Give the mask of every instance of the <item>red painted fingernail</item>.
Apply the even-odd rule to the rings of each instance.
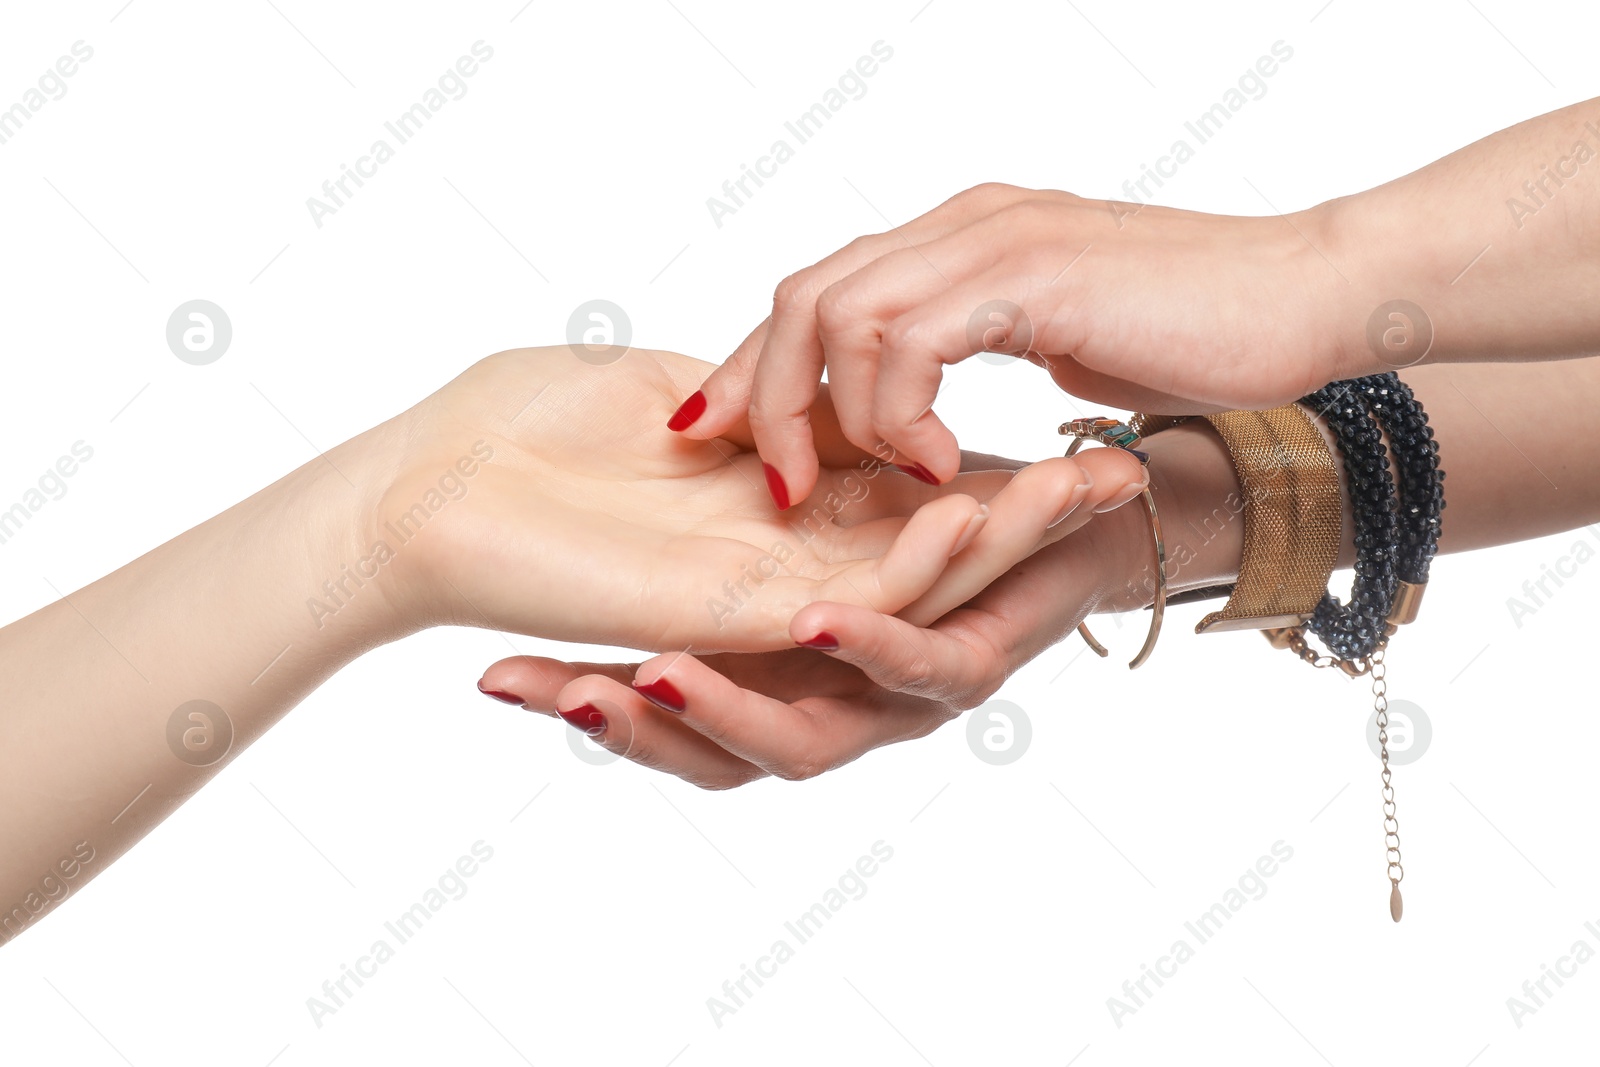
[[[664,678],[659,678],[653,682],[642,684],[634,683],[633,688],[659,707],[675,713],[680,713],[685,710],[686,702],[681,694],[672,683]]]
[[[505,691],[486,689],[480,681],[478,687],[479,691],[485,695],[506,703],[520,706],[525,703],[523,698]]]
[[[778,471],[769,464],[763,463],[763,467],[770,494],[779,510],[787,510],[791,504],[787,487]]]
[[[810,639],[799,643],[804,647],[822,651],[834,651],[839,649],[840,645],[838,639],[832,634],[826,631],[822,631]]]
[[[602,713],[591,705],[586,704],[570,711],[562,711],[558,709],[557,714],[570,725],[591,737],[597,737],[604,733],[607,727],[606,719]]]
[[[927,484],[936,486],[940,484],[939,480],[921,464],[917,463],[909,464],[895,464],[896,469],[914,478]]]
[[[707,399],[702,391],[697,391],[682,403],[667,422],[667,428],[674,432],[681,432],[693,424],[705,411],[707,407]]]

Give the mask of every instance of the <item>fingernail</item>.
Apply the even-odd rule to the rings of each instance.
[[[686,702],[675,686],[665,678],[659,678],[653,682],[642,684],[634,683],[633,688],[653,703],[666,710],[679,714],[685,710]]]
[[[836,636],[826,631],[822,631],[810,639],[798,643],[804,647],[821,651],[835,651],[839,649],[840,644]]]
[[[979,511],[969,521],[950,553],[951,557],[959,553],[971,544],[988,519],[990,511],[987,505],[980,505]]]
[[[693,424],[705,411],[707,407],[707,399],[702,391],[696,391],[679,406],[667,423],[667,428],[674,432],[681,432]]]
[[[607,727],[606,719],[600,711],[591,705],[586,704],[569,711],[558,710],[557,714],[570,725],[591,737],[597,737],[603,734]]]
[[[896,469],[924,483],[936,486],[940,484],[939,480],[921,464],[917,463],[909,464],[894,464]]]
[[[786,510],[791,506],[787,487],[781,475],[771,464],[762,463],[770,494],[779,510]]]
[[[1073,490],[1062,509],[1049,525],[1051,529],[1066,519],[1083,502],[1094,483],[1092,477],[1087,470],[1082,470],[1084,481]]]
[[[1094,509],[1096,514],[1104,514],[1120,507],[1138,497],[1144,492],[1148,485],[1149,479],[1148,471],[1146,468],[1143,472],[1144,477],[1142,482],[1129,485],[1125,489],[1104,501]]]
[[[506,703],[520,706],[524,704],[523,698],[505,691],[488,689],[480,682],[478,686],[479,691],[485,695]]]

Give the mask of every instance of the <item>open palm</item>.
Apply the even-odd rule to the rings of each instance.
[[[398,594],[415,625],[445,622],[495,627],[563,640],[657,650],[750,651],[791,647],[790,619],[815,601],[839,602],[929,623],[1057,535],[1049,526],[1087,488],[1080,464],[1060,457],[1025,469],[966,473],[942,488],[924,485],[836,438],[814,493],[785,512],[773,506],[746,426],[711,440],[688,440],[664,428],[668,416],[713,367],[678,354],[633,349],[611,364],[596,365],[563,346],[503,352],[480,362],[382,430],[402,437],[404,459],[369,517],[374,536],[417,528],[416,536],[394,552]],[[441,493],[438,483],[452,471],[457,493]]]

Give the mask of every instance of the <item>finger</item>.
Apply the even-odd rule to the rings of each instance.
[[[896,615],[917,626],[926,626],[961,604],[1043,546],[1049,528],[1083,503],[1096,484],[1091,474],[1070,458],[1057,458],[1034,464],[1016,473],[1009,485],[989,502],[990,516],[970,545],[951,559],[930,589]]]
[[[629,685],[606,675],[583,675],[571,681],[558,696],[558,714],[574,728],[581,730],[596,744],[641,765],[675,775],[704,788],[729,789],[764,776],[764,771],[691,729]]]
[[[856,469],[871,474],[888,465],[881,458],[849,441],[841,429],[832,401],[829,386],[823,383],[809,412],[809,423],[818,460],[824,470]],[[757,445],[747,417],[743,416],[717,435],[745,451],[757,452]],[[685,430],[685,436],[693,436],[693,432]]]
[[[1123,449],[1096,449],[1075,459],[1062,457],[1034,464],[1018,473],[1010,486],[988,502],[992,515],[970,545],[955,556],[931,589],[911,605],[896,614],[915,625],[926,626],[973,598],[1019,563],[1091,521],[1094,515],[1117,508],[1138,496],[1148,483],[1148,471],[1138,459]]]
[[[960,229],[973,219],[1019,199],[1026,191],[995,185],[967,191],[892,232],[859,238],[816,264],[785,279],[776,289],[770,326],[756,364],[748,407],[760,454],[772,470],[774,499],[798,500],[810,493],[816,470],[816,452],[804,414],[815,401],[827,350],[824,316],[850,313],[827,298],[835,284],[885,257],[908,251]],[[842,416],[854,413],[871,397],[871,382],[857,380],[867,368],[847,365],[842,371],[828,358],[826,362]],[[901,283],[911,278],[914,292],[948,283],[927,257],[918,255],[916,264],[904,259],[906,268],[883,276],[884,286],[872,292],[875,300],[890,299]],[[870,452],[879,442],[867,439],[864,421],[846,417],[841,423],[849,440]],[[919,299],[911,294],[900,299]]]
[[[819,463],[810,423],[810,411],[817,398],[824,364],[820,347],[814,343],[813,317],[797,305],[808,298],[803,294],[775,299],[772,323],[755,365],[748,416],[757,451],[761,455],[771,494],[780,511],[809,496],[815,485]]]
[[[954,435],[932,410],[945,367],[962,361],[981,350],[1022,354],[1041,341],[1035,334],[1034,322],[1049,322],[1059,309],[1024,291],[1012,269],[1002,265],[967,278],[898,315],[884,325],[871,416],[873,433],[894,447],[905,463],[920,463],[942,479],[959,469],[959,452]],[[973,318],[996,300],[995,293],[1016,292],[1022,303],[987,312],[983,331],[975,331]]]
[[[792,509],[786,520],[815,529],[823,522],[831,522],[840,529],[835,544],[840,558],[849,559],[881,555],[908,517],[920,507],[940,497],[963,494],[985,503],[1005,489],[1015,475],[1011,470],[985,470],[959,475],[948,484],[935,487],[893,469],[882,468],[869,478],[864,472],[824,470],[817,489],[805,503]],[[886,538],[879,526],[867,539],[870,544],[856,545],[851,535],[865,525],[883,520],[897,520],[898,525]]]
[[[855,605],[836,602],[817,602],[799,611],[791,622],[790,634],[797,644],[816,649],[861,670],[872,682],[889,691],[959,704],[965,703],[988,678],[1003,678],[1006,672],[996,646],[966,642],[937,630],[920,628],[905,621]]]
[[[888,465],[888,454],[878,441],[871,444],[880,446],[875,450],[857,445],[844,434],[833,399],[837,391],[830,383],[823,383],[810,410],[810,425],[818,457],[823,468],[855,467],[864,470],[876,470]]]
[[[987,256],[975,261],[969,248],[945,243],[946,253],[937,261],[932,260],[920,249],[903,249],[886,256],[830,287],[818,301],[818,334],[825,356],[831,391],[841,427],[847,439],[933,483],[952,476],[960,464],[951,438],[952,459],[933,470],[881,433],[875,413],[883,383],[886,331],[899,316],[935,297],[972,270],[987,265]],[[930,408],[937,393],[942,366],[931,361],[916,404],[919,409]]]
[[[886,386],[882,376],[891,369],[882,361],[892,352],[905,352],[909,344],[895,335],[902,317],[975,275],[991,270],[1007,247],[969,228],[950,232],[921,246],[901,249],[884,256],[829,287],[818,300],[818,330],[841,423],[848,439],[870,449],[882,441],[895,450],[892,461],[927,474],[929,480],[945,481],[960,467],[953,436],[935,420],[921,427],[921,441],[897,424],[892,436],[882,433],[880,407]],[[926,358],[898,370],[894,388],[905,391],[900,399],[911,406],[915,419],[930,409],[937,394],[943,365],[937,358]],[[920,451],[909,451],[902,442],[916,443]]]
[[[844,434],[833,406],[829,385],[823,383],[809,412],[810,426],[818,459],[823,469],[855,469],[872,472],[889,465],[882,457],[849,441]],[[690,394],[669,422],[669,429],[675,421],[684,426],[682,436],[701,439],[717,437],[735,444],[745,451],[756,451],[757,447],[746,413],[742,413],[725,428],[721,428],[721,421],[697,421],[703,410],[702,399]],[[735,373],[717,368],[711,376]],[[1017,465],[1013,460],[989,466]],[[706,427],[718,428],[718,432],[712,433]],[[887,454],[887,449],[879,448],[880,453]]]
[[[724,435],[745,424],[756,362],[767,335],[771,322],[770,317],[756,327],[725,361],[704,380],[698,390],[687,398],[668,422],[668,428],[694,439],[708,439]]]
[[[1125,449],[1104,447],[1088,449],[1072,458],[1095,483],[1081,503],[1048,529],[1040,545],[1054,543],[1086,524],[1097,514],[1103,514],[1137,498],[1149,482],[1148,469],[1137,457]]]
[[[854,562],[822,584],[816,598],[863,604],[890,615],[897,613],[932,587],[955,553],[966,547],[982,528],[988,517],[988,507],[963,494],[956,494],[931,502],[915,512],[881,558]]]
[[[875,343],[856,346],[848,358],[835,358],[828,354],[831,350],[830,334],[826,328],[820,331],[835,416],[841,433],[849,443],[870,453],[881,463],[894,464],[897,458],[892,447],[877,437],[873,430],[871,416],[872,397],[876,388],[879,348]],[[855,333],[870,334],[874,342],[879,335],[874,323],[866,322],[855,326]],[[936,480],[930,475],[922,476],[917,474],[930,484]],[[834,321],[834,312],[825,312],[830,322]]]
[[[884,692],[873,696],[867,708],[857,693],[845,699],[822,695],[807,697],[790,704],[739,686],[692,656],[670,654],[642,663],[635,685],[640,691],[650,693],[685,724],[718,748],[770,774],[790,780],[806,779],[844,764],[881,745],[927,733],[951,716],[949,710],[932,702]]]
[[[819,299],[835,281],[848,276],[906,239],[877,235],[858,239],[812,267],[784,280],[776,290],[770,325],[755,364],[749,402],[749,418],[757,449],[766,464],[774,498],[782,508],[811,494],[818,467],[818,453],[809,413],[817,401],[825,363],[824,346],[818,334]],[[863,369],[853,367],[842,378],[830,372],[835,402],[871,395],[855,379]],[[847,422],[841,422],[846,439],[869,451],[878,442],[851,435]],[[910,226],[912,232],[936,232],[930,223]]]
[[[487,668],[478,683],[480,692],[508,703],[515,703],[542,714],[554,716],[557,695],[563,687],[576,677],[587,674],[604,674],[622,681],[631,676],[635,665],[614,664],[572,663],[541,657],[517,656],[498,661]]]
[[[940,483],[952,477],[960,468],[960,447],[954,434],[933,410],[943,379],[944,363],[912,344],[897,337],[897,326],[893,322],[885,333],[870,406],[871,433],[894,449],[897,463],[911,472],[925,472]]]

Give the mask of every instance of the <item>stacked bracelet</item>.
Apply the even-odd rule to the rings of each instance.
[[[1345,662],[1358,662],[1371,655],[1386,636],[1387,619],[1396,591],[1397,507],[1395,490],[1379,427],[1370,416],[1353,382],[1334,382],[1300,401],[1324,416],[1340,447],[1347,475],[1348,495],[1355,527],[1355,578],[1348,606],[1330,592],[1323,596],[1305,627],[1324,641],[1331,655]]]
[[[1410,388],[1391,373],[1356,380],[1355,386],[1367,409],[1387,435],[1399,486],[1399,540],[1395,569],[1398,580],[1396,599],[1388,615],[1388,629],[1391,634],[1395,625],[1414,621],[1437,546],[1445,502],[1443,488],[1444,472],[1439,469],[1438,446],[1423,409]]]
[[[1156,623],[1137,661],[1142,662],[1154,640],[1163,604],[1227,594],[1226,607],[1203,618],[1197,632],[1259,627],[1275,646],[1287,648],[1315,667],[1337,667],[1350,677],[1370,675],[1378,733],[1391,917],[1398,922],[1402,913],[1400,883],[1404,876],[1388,752],[1385,650],[1398,625],[1414,621],[1438,542],[1444,501],[1437,446],[1423,410],[1410,389],[1392,373],[1331,383],[1292,405],[1265,412],[1231,411],[1205,417],[1226,444],[1243,496],[1243,550],[1238,581],[1166,598],[1164,580],[1158,592]],[[1355,577],[1348,605],[1326,589],[1344,522],[1331,447],[1314,427],[1305,408],[1323,417],[1341,456],[1354,532]],[[1081,420],[1062,426],[1062,432],[1124,448],[1187,418],[1135,414],[1126,425],[1110,419]],[[1305,638],[1309,631],[1329,650],[1320,655]],[[1103,655],[1086,628],[1079,631]],[[1158,570],[1162,562],[1157,526]],[[1154,503],[1145,493],[1154,522]]]

